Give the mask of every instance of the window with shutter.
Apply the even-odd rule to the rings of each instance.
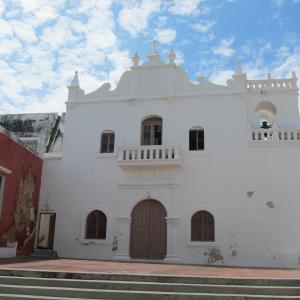
[[[152,117],[145,119],[142,123],[142,129],[141,144],[144,145],[161,145],[162,143],[162,118],[158,117]]]
[[[101,143],[100,152],[103,153],[113,153],[114,151],[115,136],[114,132],[103,132],[101,138]]]
[[[213,215],[206,211],[198,211],[192,216],[191,221],[191,241],[213,241],[215,240],[215,236],[214,219]]]
[[[88,215],[86,223],[86,239],[106,239],[106,234],[107,220],[106,216],[102,211],[98,210],[94,210]]]
[[[189,150],[192,151],[204,150],[204,130],[201,128],[197,129],[191,129],[189,132]]]

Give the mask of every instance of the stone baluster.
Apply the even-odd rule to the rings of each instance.
[[[179,149],[177,148],[175,148],[175,152],[174,157],[175,159],[179,159]]]
[[[125,160],[129,160],[129,150],[125,150],[126,155],[125,156]]]
[[[296,85],[297,79],[296,74],[294,70],[292,73],[292,79],[290,80],[291,84],[291,88],[294,89],[298,88],[297,87],[297,83]]]

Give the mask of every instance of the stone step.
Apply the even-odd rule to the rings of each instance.
[[[50,258],[56,258],[57,256],[57,251],[51,250],[35,249],[34,250],[31,254],[32,257]]]
[[[73,299],[80,300],[86,300],[86,298],[77,298],[71,297],[73,298],[57,297],[42,296],[26,295],[20,295],[4,294],[0,294],[0,299],[6,300],[4,299],[11,300],[75,300]],[[102,298],[102,299],[99,298],[95,299],[90,298],[89,300],[109,300],[107,299]]]
[[[25,286],[11,285],[4,285],[0,284],[0,294],[9,294],[35,296],[43,297],[45,296],[56,297],[59,295],[60,299],[66,298],[81,299],[103,299],[103,298],[115,300],[123,300],[127,299],[134,300],[184,300],[207,299],[209,300],[214,299],[219,300],[224,299],[229,300],[262,300],[271,299],[275,300],[284,299],[294,299],[292,300],[300,299],[300,296],[288,296],[266,295],[235,294],[202,293],[189,293],[146,291],[111,290],[98,290],[88,289],[70,288],[48,287]]]
[[[123,281],[101,280],[64,279],[44,278],[26,277],[4,276],[0,276],[0,285],[7,285],[28,286],[43,287],[75,288],[90,289],[126,290],[137,291],[149,291],[172,292],[195,293],[209,293],[232,294],[270,295],[300,296],[300,286],[290,287],[274,286],[230,285],[208,284],[159,283],[155,282],[143,282]]]
[[[32,270],[12,269],[8,269],[2,268],[0,271],[0,276],[32,277],[37,278],[57,278],[91,280],[127,281],[140,282],[176,283],[197,284],[208,284],[231,285],[240,285],[263,286],[300,286],[300,279],[290,279],[284,278],[280,279],[252,278],[232,278],[216,277],[186,276],[152,275],[144,275],[120,274],[98,273],[71,272],[55,271]]]

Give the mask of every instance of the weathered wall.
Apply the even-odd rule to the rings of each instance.
[[[57,214],[54,247],[62,257],[94,258],[99,259],[129,259],[131,211],[139,201],[149,198],[157,200],[163,204],[167,211],[167,253],[166,260],[187,263],[256,266],[299,267],[300,252],[299,227],[300,163],[299,156],[300,140],[256,141],[249,139],[250,128],[258,128],[260,120],[255,109],[258,103],[265,101],[274,102],[277,108],[274,124],[276,128],[291,128],[298,132],[300,121],[297,104],[298,92],[296,88],[252,92],[246,89],[246,77],[242,74],[236,76],[229,86],[220,87],[205,81],[196,85],[187,82],[180,69],[172,65],[144,65],[124,74],[116,90],[109,92],[107,84],[90,94],[83,96],[78,84],[69,86],[63,152],[61,157],[48,157],[44,165],[41,195],[41,206],[47,204]],[[144,166],[135,165],[124,167],[118,161],[118,147],[140,145],[142,119],[153,114],[163,118],[163,145],[179,145],[182,165],[178,166],[151,164]],[[197,210],[206,210],[213,214],[215,221],[215,241],[191,241],[191,217]],[[85,224],[88,213],[95,209],[103,210],[107,217],[107,234],[105,240],[85,240]],[[189,130],[197,125],[205,129],[205,151],[189,151]],[[99,153],[101,132],[112,129],[115,134],[115,153]]]
[[[10,174],[6,174],[0,170],[0,174],[5,176],[5,183],[0,222],[0,242],[3,247],[8,242],[18,241],[18,246],[17,255],[28,255],[32,252],[36,230],[38,206],[42,166],[43,162],[41,158],[29,151],[4,134],[0,132],[0,165],[13,172]]]

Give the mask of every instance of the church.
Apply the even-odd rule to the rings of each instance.
[[[132,67],[122,75],[115,89],[107,82],[91,93],[86,93],[80,86],[78,71],[69,86],[64,120],[63,145],[61,151],[45,153],[40,196],[40,216],[36,247],[41,249],[57,251],[59,257],[131,261],[146,261],[237,266],[300,267],[300,214],[300,122],[298,104],[298,91],[296,74],[292,72],[290,78],[275,79],[269,74],[265,80],[249,80],[238,61],[233,75],[224,86],[215,84],[201,76],[194,82],[190,81],[185,70],[176,64],[176,55],[173,50],[169,51],[166,63],[154,46],[144,64],[137,52],[132,59]]]

